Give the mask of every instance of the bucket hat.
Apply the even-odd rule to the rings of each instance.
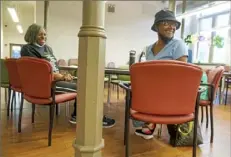
[[[159,22],[166,21],[175,21],[177,23],[176,28],[176,30],[180,28],[181,23],[177,20],[176,19],[176,18],[173,12],[169,10],[162,10],[158,12],[155,14],[155,19],[154,23],[151,28],[151,30],[152,30],[156,32],[157,32],[157,25]]]

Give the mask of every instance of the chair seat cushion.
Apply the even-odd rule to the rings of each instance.
[[[55,103],[61,103],[73,100],[76,98],[77,94],[78,93],[65,93],[63,94],[59,94],[55,95]],[[26,95],[24,95],[24,97],[28,102],[41,105],[46,105],[52,103],[52,98],[45,99],[33,97]]]
[[[200,100],[199,105],[202,106],[206,106],[210,105],[210,101],[206,100]]]
[[[175,116],[167,116],[153,115],[149,115],[137,112],[131,114],[132,118],[136,119],[137,120],[146,122],[150,123],[163,124],[179,124],[190,121],[194,119],[194,114],[183,115]]]

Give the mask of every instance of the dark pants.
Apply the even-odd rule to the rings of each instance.
[[[56,83],[56,92],[58,93],[73,92],[77,92],[77,84],[75,83],[63,81],[60,81]],[[74,110],[72,114],[72,116],[76,116],[76,109],[77,99],[75,99],[74,106]]]

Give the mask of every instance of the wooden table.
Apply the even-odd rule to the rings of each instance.
[[[107,102],[108,106],[110,104],[111,88],[111,76],[114,75],[130,75],[130,71],[127,69],[111,68],[105,68],[105,74],[109,75],[108,76],[108,95]],[[59,70],[68,70],[66,71],[74,70],[78,70],[78,66],[59,66]]]

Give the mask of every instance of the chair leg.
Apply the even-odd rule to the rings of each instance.
[[[196,122],[197,117],[194,122],[194,129],[193,142],[193,157],[196,157],[197,141],[197,128],[198,122]]]
[[[35,110],[35,104],[32,104],[32,123],[34,123]]]
[[[204,115],[203,106],[201,106],[201,123],[203,123]]]
[[[11,112],[13,112],[13,104],[15,103],[16,93],[14,90],[13,93],[11,103]]]
[[[8,91],[8,97],[7,110],[7,116],[9,116],[10,108],[11,94],[11,88],[9,86]]]
[[[206,106],[206,128],[208,128],[208,121],[209,117],[208,116],[208,106]]]
[[[214,128],[213,117],[213,107],[211,104],[210,109],[210,114],[211,128],[211,132],[210,143],[213,143],[214,132]]]
[[[55,105],[51,104],[53,105],[50,105],[50,123],[49,127],[48,140],[48,146],[51,146],[52,139],[52,135],[53,123],[54,115]]]
[[[5,88],[5,103],[7,103],[7,88]]]
[[[124,145],[126,145],[128,138],[126,133],[127,133],[127,130],[128,130],[128,124],[127,124],[129,121],[127,121],[127,117],[130,116],[128,115],[128,111],[127,110],[128,110],[128,107],[127,107],[128,103],[126,102],[126,104],[125,104],[126,106],[125,106],[125,121],[124,122],[126,123],[124,125],[125,127],[124,127]],[[127,101],[127,100],[126,100]]]
[[[126,152],[125,157],[129,157],[130,155],[130,147],[129,149],[130,145],[130,139],[129,132],[130,134],[129,120],[129,115],[126,119],[126,129],[127,127],[125,134],[126,134],[125,137],[126,135],[125,146],[125,150],[126,148],[125,152],[125,154]]]
[[[162,130],[162,124],[160,124],[160,128],[158,130],[158,138],[162,137],[161,136]]]
[[[56,115],[59,115],[59,104],[54,105],[56,106]]]
[[[229,84],[230,83],[226,82],[226,87],[225,100],[225,105],[227,105],[227,100],[228,90]]]
[[[176,139],[174,143],[174,147],[178,146],[177,145],[177,142],[176,144],[178,137],[178,131],[176,131],[176,135],[175,139]],[[179,129],[179,125],[177,125],[176,130],[178,130]]]
[[[22,117],[23,105],[24,101],[23,94],[21,94],[21,101],[19,115],[18,128],[18,132],[21,133],[21,125]]]
[[[119,85],[117,85],[117,100],[119,100]]]

